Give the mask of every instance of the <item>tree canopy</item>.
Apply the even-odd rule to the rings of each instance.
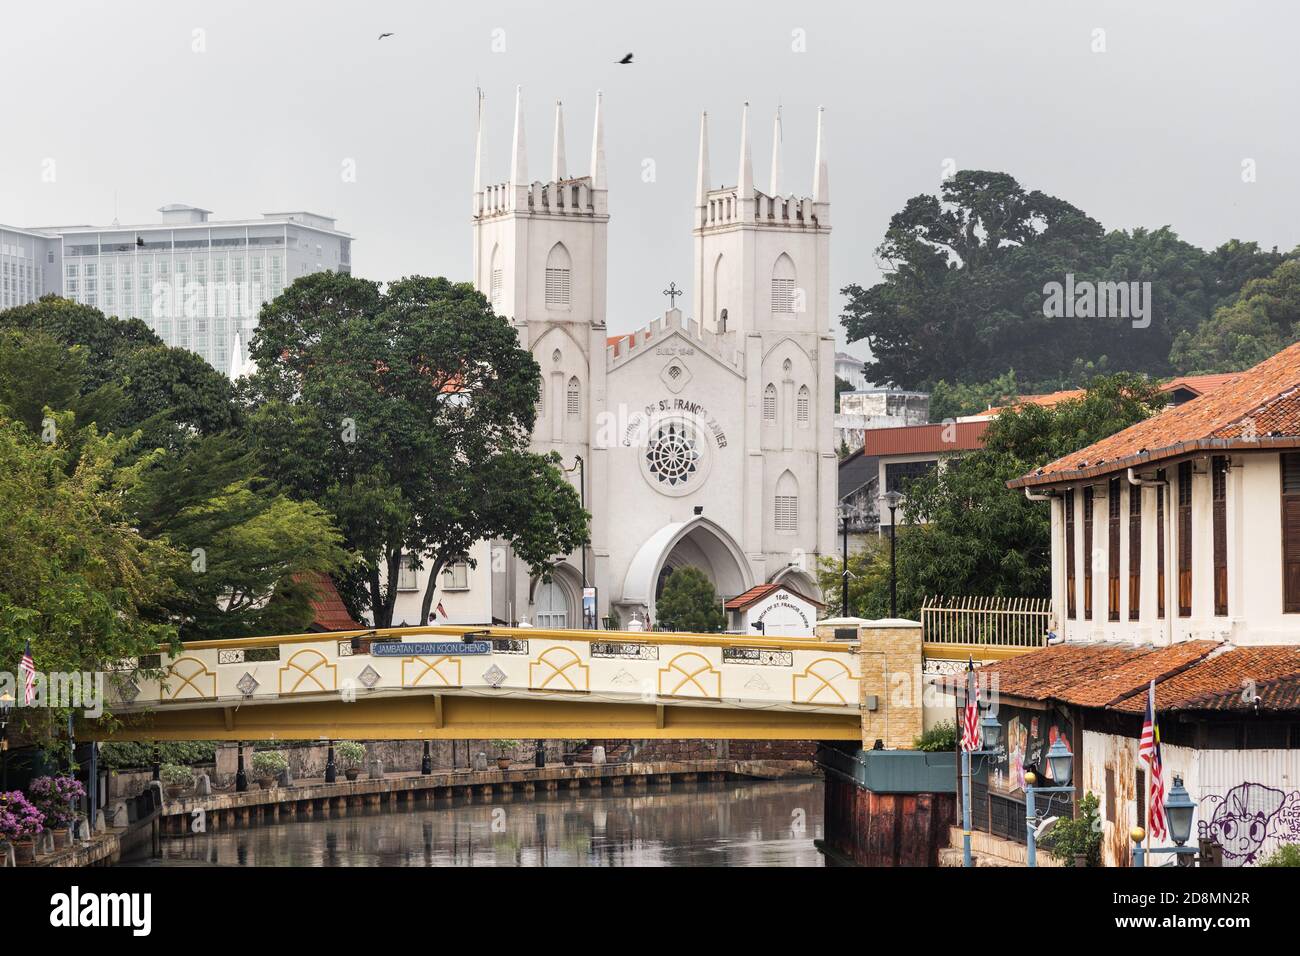
[[[439,278],[411,277],[392,282],[383,292],[375,282],[333,272],[302,277],[264,309],[249,351],[259,370],[246,384],[249,426],[268,474],[299,497],[316,501],[337,518],[346,546],[359,556],[359,587],[344,590],[356,613],[369,611],[378,627],[391,625],[401,561],[430,570],[422,600],[422,619],[427,622],[441,569],[465,556],[476,541],[504,538],[537,573],[588,541],[587,516],[555,458],[528,451],[541,380],[539,367],[514,330],[471,285]]]
[[[656,626],[659,630],[704,633],[720,632],[725,626],[725,612],[711,580],[702,570],[692,566],[683,566],[672,571],[665,582],[662,593],[656,602]]]
[[[908,483],[896,544],[899,614],[916,616],[926,596],[949,594],[984,596],[1047,596],[1050,592],[1050,515],[1044,503],[1029,501],[1020,490],[1007,489],[1006,482],[1150,416],[1167,398],[1142,376],[1124,373],[1093,379],[1082,398],[1067,400],[1051,408],[1030,404],[1004,410],[989,424],[982,449],[959,457],[951,455],[942,466]],[[855,614],[878,618],[888,613],[889,548],[874,548],[851,564],[850,602]],[[832,605],[839,600],[840,564],[828,558],[819,572],[820,582]]]
[[[850,341],[868,340],[873,354],[865,369],[870,380],[906,388],[928,388],[938,383],[989,383],[1012,371],[1032,391],[1080,385],[1097,374],[1131,370],[1163,377],[1193,365],[1230,365],[1232,348],[1193,347],[1192,342],[1175,351],[1174,344],[1196,334],[1221,307],[1232,303],[1245,284],[1264,279],[1291,257],[1234,239],[1207,253],[1179,238],[1171,228],[1105,231],[1098,222],[1064,200],[1024,188],[1007,173],[963,170],[944,182],[939,195],[916,195],[894,216],[876,253],[889,270],[882,281],[868,288],[852,284],[842,291],[849,298],[842,319]],[[1064,283],[1068,274],[1077,283],[1151,283],[1150,325],[1142,328],[1126,317],[1050,317],[1044,308],[1048,283]]]

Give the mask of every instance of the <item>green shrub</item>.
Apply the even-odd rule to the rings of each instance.
[[[1076,854],[1086,856],[1086,866],[1101,867],[1101,850],[1102,828],[1098,810],[1099,802],[1096,794],[1088,793],[1080,800],[1078,816],[1073,819],[1060,819],[1041,843],[1066,865],[1073,867]]]
[[[497,750],[499,757],[510,757],[515,749],[519,746],[520,741],[515,739],[498,739],[493,742]]]
[[[187,767],[172,763],[165,763],[161,766],[159,775],[162,783],[170,787],[190,787],[194,785],[194,775]]]
[[[346,768],[353,768],[360,767],[365,760],[366,750],[365,746],[355,741],[341,741],[335,745],[336,756]]]
[[[145,769],[152,768],[155,762],[155,745],[151,743],[135,742],[112,742],[101,745],[100,762],[107,770]],[[161,762],[186,766],[213,762],[215,758],[215,743],[210,741],[169,741],[158,744],[158,750]]]
[[[951,721],[944,721],[926,730],[918,737],[914,738],[913,745],[914,749],[926,752],[950,752],[955,750],[957,745],[957,733],[955,723]]]
[[[1300,867],[1300,844],[1290,843],[1280,846],[1259,865],[1266,867]]]
[[[252,760],[252,767],[256,778],[261,779],[277,776],[288,767],[288,760],[284,753],[278,750],[259,751],[254,754]]]

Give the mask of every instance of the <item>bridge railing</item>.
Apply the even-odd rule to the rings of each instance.
[[[156,655],[127,662],[106,683],[115,712],[208,705],[241,706],[284,701],[393,695],[401,691],[486,697],[559,695],[604,702],[659,703],[683,702],[740,709],[784,708],[843,714],[858,710],[861,667],[856,644],[813,640],[668,633],[434,626],[192,642],[173,654],[162,648]]]
[[[1051,618],[1051,602],[1049,598],[1022,598],[975,596],[937,596],[926,599],[921,610],[924,643],[931,645],[968,645],[1029,650],[1045,647]]]

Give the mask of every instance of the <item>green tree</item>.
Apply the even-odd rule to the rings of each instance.
[[[74,430],[71,413],[56,413],[56,440],[45,442],[16,421],[0,417],[0,659],[17,662],[29,640],[38,672],[98,672],[118,661],[148,653],[175,638],[174,627],[150,619],[149,610],[165,600],[173,586],[172,572],[182,557],[163,542],[146,539],[133,528],[124,504],[147,462],[119,468],[125,442],[88,432],[71,441]],[[71,710],[61,707],[15,709],[13,717],[17,729],[47,743],[61,737]]]
[[[709,577],[701,570],[692,566],[685,566],[673,570],[665,582],[662,593],[656,603],[657,629],[667,631],[714,633],[723,630],[725,623],[725,614],[720,600]]]
[[[1180,371],[1190,373],[1240,371],[1257,364],[1300,338],[1300,260],[1287,259],[1268,275],[1249,279],[1233,302],[1219,308],[1208,322],[1180,334],[1173,347],[1172,360]]]
[[[1093,380],[1082,398],[1065,401],[1049,409],[1031,404],[1002,411],[989,425],[982,450],[949,458],[943,465],[909,484],[896,544],[898,606],[900,615],[916,618],[926,596],[955,595],[1026,597],[1050,594],[1050,516],[1044,504],[1029,501],[1020,489],[1007,489],[1006,482],[1148,417],[1167,399],[1153,382],[1127,372]],[[851,555],[850,608],[863,617],[880,617],[888,612],[889,556],[887,543],[855,562]],[[838,595],[838,562],[826,561],[820,577],[832,603]]]
[[[139,319],[119,319],[107,317],[96,308],[54,295],[47,295],[38,300],[0,312],[0,325],[23,330],[44,332],[68,346],[80,346],[85,352],[87,375],[84,388],[89,392],[116,378],[119,373],[118,363],[141,347],[164,345],[162,340]]]
[[[1160,377],[1172,373],[1171,348],[1180,336],[1194,334],[1220,306],[1233,300],[1244,283],[1267,276],[1288,256],[1260,250],[1256,244],[1231,241],[1208,253],[1179,238],[1171,228],[1104,231],[1100,224],[1066,201],[1024,188],[1006,173],[964,170],[944,182],[939,196],[915,196],[893,217],[877,254],[889,267],[883,280],[867,289],[852,284],[843,290],[848,300],[842,319],[850,341],[868,340],[874,357],[865,368],[870,379],[909,388],[927,388],[944,379],[948,384],[989,382],[1015,368],[1032,392],[1079,385],[1098,374],[1135,370]],[[1047,283],[1064,283],[1068,274],[1078,282],[1150,283],[1150,324],[1143,327],[1124,317],[1053,317],[1044,313]]]
[[[471,286],[437,278],[412,277],[393,282],[382,293],[376,283],[331,272],[300,278],[264,310],[249,350],[259,369],[246,384],[251,430],[268,474],[297,497],[318,501],[338,522],[346,546],[359,556],[358,570],[345,595],[360,603],[353,612],[370,611],[377,626],[391,626],[399,568],[403,558],[429,570],[421,618],[427,621],[442,567],[463,557],[477,541],[502,537],[538,573],[588,541],[588,517],[555,458],[528,451],[541,383],[540,369],[507,320],[494,315],[485,298]]]
[[[978,414],[992,407],[1004,405],[1020,395],[1016,375],[1013,369],[987,382],[966,384],[949,382],[941,379],[932,386],[930,401],[930,421],[935,423],[954,420],[959,417]]]

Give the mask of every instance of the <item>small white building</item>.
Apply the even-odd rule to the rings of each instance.
[[[825,607],[823,603],[789,588],[774,584],[765,584],[757,586],[725,603],[728,620],[728,630],[733,633],[755,636],[813,638],[814,627]]]

